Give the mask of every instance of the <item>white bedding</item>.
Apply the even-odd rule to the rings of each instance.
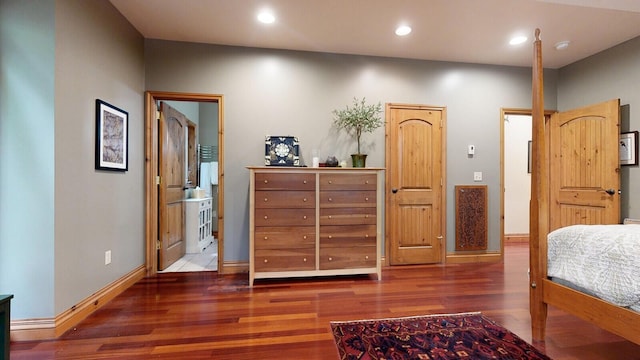
[[[640,225],[574,225],[558,229],[548,234],[548,276],[564,280],[583,288],[600,298],[617,305],[640,311]]]

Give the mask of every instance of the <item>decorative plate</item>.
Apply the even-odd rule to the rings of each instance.
[[[297,137],[289,136],[266,136],[265,143],[265,165],[288,166],[300,166],[299,153],[299,143]]]

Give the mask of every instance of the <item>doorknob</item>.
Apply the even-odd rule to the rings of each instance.
[[[394,193],[394,194],[398,192],[398,189],[394,188],[392,189],[392,193]]]
[[[614,195],[615,194],[615,190],[613,189],[609,189],[605,190],[606,193],[610,195]]]

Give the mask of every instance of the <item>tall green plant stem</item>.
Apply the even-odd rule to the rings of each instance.
[[[346,106],[345,109],[333,111],[334,117],[334,125],[338,128],[342,128],[349,134],[356,138],[357,144],[357,153],[361,155],[361,137],[363,133],[372,132],[383,124],[380,114],[382,111],[382,106],[380,102],[376,104],[367,104],[364,97],[360,100],[354,97],[353,102],[353,106]]]

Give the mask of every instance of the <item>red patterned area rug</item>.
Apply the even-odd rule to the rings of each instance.
[[[331,326],[341,360],[376,360],[427,359],[441,360],[448,359],[546,359],[550,358],[508,330],[502,327],[478,312],[473,313],[449,314],[340,322],[331,322]]]

